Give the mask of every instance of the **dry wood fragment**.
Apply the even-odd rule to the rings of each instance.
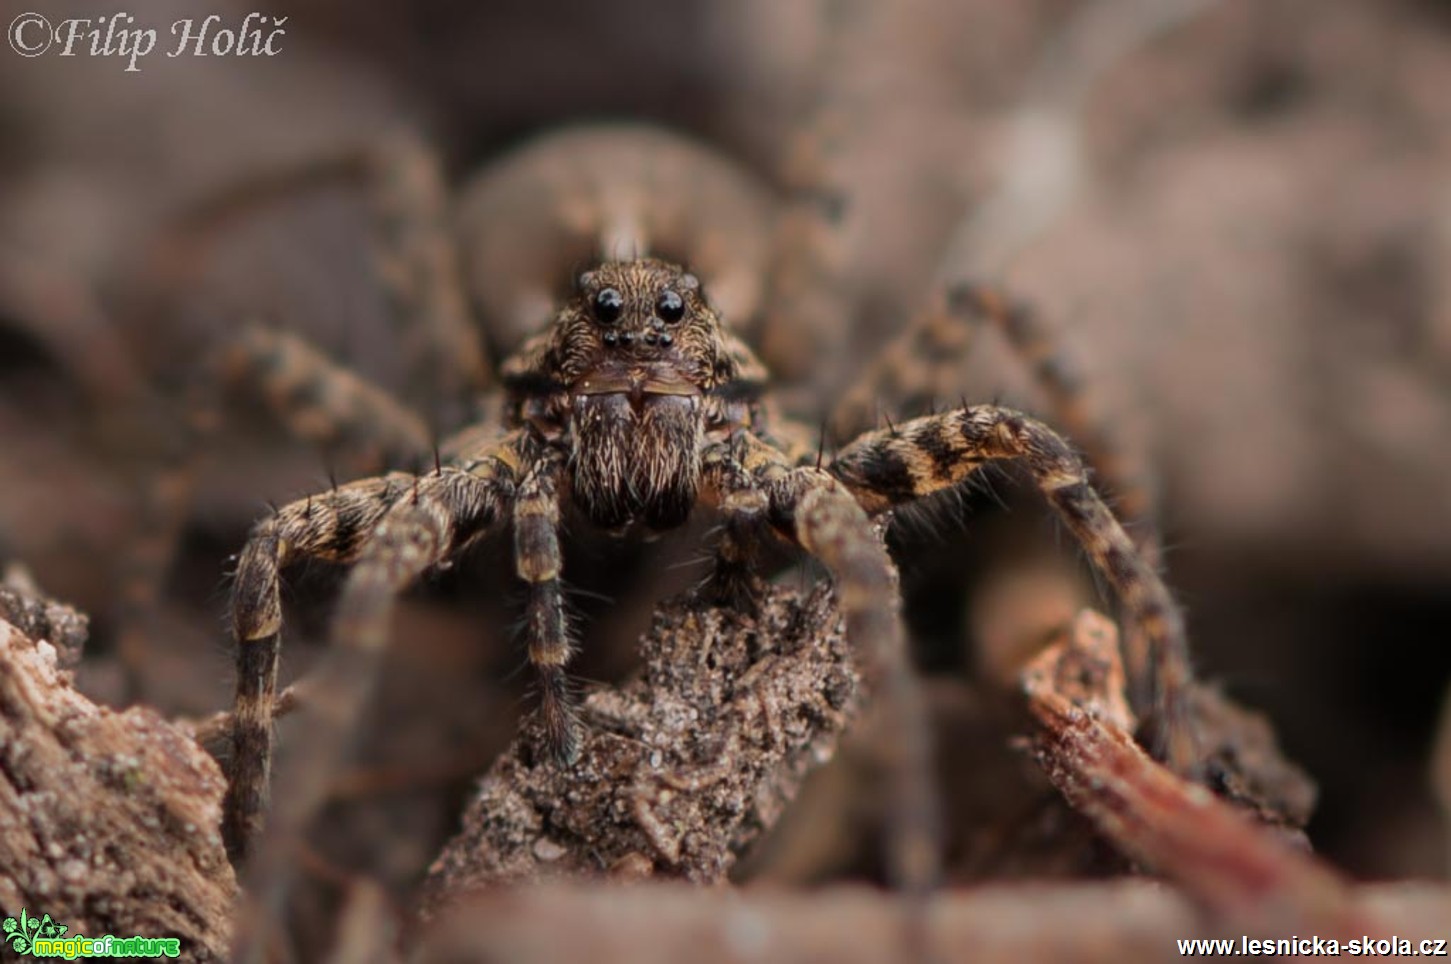
[[[1100,615],[1085,610],[1077,619],[1067,642],[1050,648],[1030,664],[1023,675],[1031,711],[1041,728],[1033,740],[1039,761],[1064,796],[1125,854],[1180,884],[1190,896],[1220,918],[1281,933],[1305,933],[1344,938],[1382,932],[1373,919],[1354,905],[1348,882],[1328,866],[1198,785],[1189,783],[1153,761],[1130,737],[1134,722],[1123,696],[1123,674],[1114,626]]]
[[[230,741],[233,725],[233,713],[225,710],[215,712],[201,719],[176,719],[175,724],[189,731],[194,740],[218,760],[222,760],[231,752]],[[290,714],[306,701],[308,693],[307,680],[301,680],[283,688],[277,695],[272,707],[272,715],[274,722]]]
[[[217,832],[224,779],[213,761],[182,731],[143,706],[119,712],[98,706],[72,688],[55,644],[34,640],[0,619],[0,917],[46,915],[69,928],[68,935],[175,937],[181,940],[185,960],[218,960],[224,956],[237,886]]]

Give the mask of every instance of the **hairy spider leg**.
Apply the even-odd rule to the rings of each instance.
[[[257,961],[285,905],[295,852],[324,801],[346,750],[348,735],[374,685],[397,596],[417,578],[485,535],[506,513],[513,498],[519,457],[513,436],[501,449],[421,477],[395,474],[346,486],[331,494],[292,504],[259,526],[244,551],[235,586],[233,621],[238,650],[238,687],[234,715],[234,770],[226,804],[226,822],[233,851],[247,856],[246,869],[248,907],[238,930],[237,961]],[[309,698],[299,711],[298,741],[279,774],[277,790],[255,849],[249,845],[263,818],[272,748],[271,719],[281,628],[279,581],[283,565],[306,555],[352,562],[339,599],[328,651],[311,681]]]
[[[436,424],[453,425],[463,421],[469,399],[488,385],[490,368],[484,344],[468,314],[444,185],[437,160],[415,136],[396,131],[367,148],[351,148],[234,183],[188,211],[164,231],[150,261],[157,286],[174,287],[200,270],[214,241],[230,226],[270,204],[339,183],[361,183],[378,215],[378,260],[407,365],[409,383]],[[166,419],[167,431],[182,442],[168,445],[164,463],[141,498],[142,535],[123,565],[118,647],[136,691],[145,679],[147,626],[157,608],[191,501],[205,442],[220,420],[220,391],[210,378],[260,397],[288,429],[302,438],[359,456],[360,471],[379,472],[387,464],[414,464],[430,449],[430,433],[424,422],[384,393],[333,362],[294,336],[252,324],[217,352],[219,371],[208,364],[187,388],[186,419]]]
[[[268,798],[268,782],[273,748],[272,719],[282,621],[280,598],[281,572],[290,564],[308,557],[354,564],[354,570],[384,533],[404,528],[416,517],[436,526],[446,523],[454,535],[486,528],[513,496],[515,460],[503,445],[498,454],[486,456],[421,477],[401,472],[358,481],[291,503],[257,525],[241,553],[232,594],[232,623],[238,663],[230,786],[224,805],[224,834],[233,857],[245,858],[261,827]],[[326,690],[322,681],[310,684],[313,694]],[[334,634],[345,645],[354,641]]]
[[[883,702],[884,745],[891,748],[891,757],[883,761],[892,815],[887,827],[887,865],[892,884],[915,898],[924,898],[939,881],[941,833],[925,698],[908,653],[899,607],[896,571],[875,526],[851,492],[828,472],[799,462],[810,457],[803,451],[795,459],[751,432],[743,431],[734,439],[714,447],[704,459],[706,485],[716,490],[721,508],[728,515],[727,537],[733,532],[728,518],[736,515],[736,531],[750,532],[752,541],[727,542],[721,549],[734,554],[771,531],[821,562],[837,582],[836,591],[849,639]],[[736,564],[728,557],[717,568]]]
[[[558,536],[560,521],[560,482],[566,465],[561,451],[549,448],[535,460],[519,485],[514,506],[514,546],[517,575],[528,587],[525,628],[528,658],[537,675],[540,689],[540,711],[547,749],[566,764],[574,762],[580,753],[580,728],[565,668],[573,653],[568,616],[561,584],[562,558]]]
[[[883,351],[841,402],[832,419],[833,436],[840,442],[875,428],[882,410],[921,414],[943,398],[952,398],[975,335],[985,323],[998,330],[1028,370],[1048,402],[1048,417],[1079,447],[1098,487],[1112,496],[1115,511],[1148,566],[1159,569],[1162,558],[1153,481],[1143,451],[1122,437],[1062,336],[1027,305],[988,285],[958,284],[945,289]],[[1161,667],[1154,661],[1161,656],[1174,659],[1174,653],[1156,655],[1138,627],[1129,625],[1124,635],[1126,662],[1135,709],[1149,712],[1152,691],[1172,685],[1152,678],[1165,672],[1188,677],[1186,667]]]
[[[1143,633],[1159,667],[1152,698],[1155,714],[1148,727],[1169,763],[1182,774],[1196,773],[1202,760],[1188,712],[1187,695],[1189,660],[1181,615],[1161,577],[1138,550],[1088,480],[1084,464],[1062,437],[1041,423],[1013,410],[986,405],[915,419],[891,429],[867,433],[842,450],[827,469],[853,492],[867,511],[876,514],[960,484],[987,461],[1014,460],[1024,463],[1041,491],[1083,547],[1096,570],[1103,574],[1118,596],[1130,623]]]

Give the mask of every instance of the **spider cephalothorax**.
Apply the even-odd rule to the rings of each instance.
[[[703,298],[697,278],[680,268],[655,259],[606,263],[580,277],[577,292],[546,331],[505,367],[505,383],[515,393],[521,415],[544,439],[563,442],[569,452],[573,498],[588,518],[602,528],[618,530],[638,520],[655,529],[668,529],[685,522],[699,487],[699,452],[707,430],[727,423],[732,416],[730,401],[741,366],[732,354],[720,321]]]

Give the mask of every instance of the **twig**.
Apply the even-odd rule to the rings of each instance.
[[[1224,920],[1272,929],[1277,933],[1305,933],[1344,938],[1380,933],[1369,916],[1352,905],[1352,890],[1337,872],[1196,784],[1188,783],[1152,760],[1130,737],[1133,721],[1123,697],[1123,677],[1114,627],[1102,616],[1085,610],[1075,622],[1069,640],[1042,653],[1023,673],[1031,710],[1041,729],[1033,740],[1038,759],[1054,784],[1120,851],[1180,884],[1188,895]]]
[[[215,758],[223,757],[232,729],[232,714],[228,711],[219,711],[199,720],[189,719],[174,720],[175,725],[188,729],[195,740]],[[272,717],[274,721],[285,717],[307,701],[309,690],[306,680],[301,680],[284,688],[275,701],[272,708]]]

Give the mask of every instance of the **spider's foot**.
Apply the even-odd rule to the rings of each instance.
[[[544,739],[544,756],[559,767],[570,767],[577,763],[581,757],[583,742],[581,725],[576,721],[571,721],[558,731],[547,727]]]
[[[572,707],[557,694],[546,687],[545,695],[540,708],[540,716],[542,724],[542,748],[544,757],[561,766],[571,766],[579,760],[583,745],[583,726]]]
[[[727,494],[720,505],[726,519],[721,536],[716,546],[712,571],[699,588],[699,595],[706,601],[746,616],[758,615],[765,598],[766,588],[764,581],[758,576],[755,566],[761,531],[765,524],[768,502],[764,494],[753,486],[744,490]]]
[[[746,568],[723,563],[718,564],[700,588],[700,596],[710,603],[743,615],[754,616],[759,613],[766,594],[766,586],[763,580],[752,571]]]

